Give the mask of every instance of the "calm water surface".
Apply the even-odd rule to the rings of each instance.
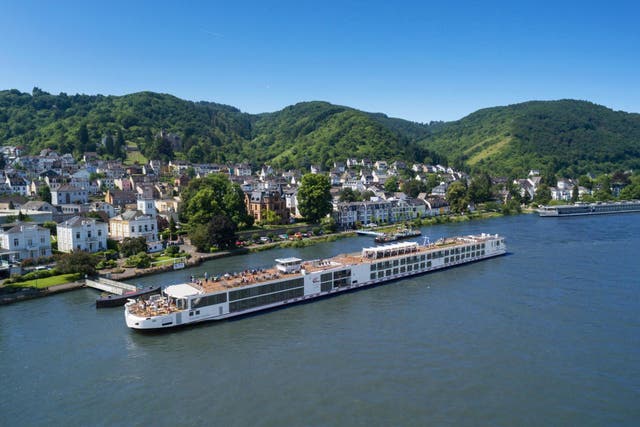
[[[140,334],[125,328],[122,308],[95,310],[96,291],[88,289],[0,307],[0,425],[235,425],[240,426],[319,425],[324,426],[473,425],[640,425],[640,214],[608,216],[554,219],[529,215],[423,228],[432,240],[442,236],[486,232],[506,235],[510,254],[504,257],[234,321],[215,322],[163,334]],[[360,237],[301,249],[276,250],[210,262],[194,269],[139,279],[140,284],[167,284],[185,280],[189,274],[214,273],[268,265],[279,256],[324,257],[373,244],[370,238]]]

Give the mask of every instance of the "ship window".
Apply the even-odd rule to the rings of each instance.
[[[332,273],[325,273],[321,275],[321,282],[325,282],[333,280],[332,279]]]
[[[449,258],[447,257],[445,257],[444,262],[445,264],[449,263]]]
[[[445,256],[449,256],[449,250],[445,250],[444,254]]]
[[[393,266],[398,266],[398,260],[397,259],[393,261]]]
[[[409,264],[408,266],[407,264],[407,271],[411,272],[413,269],[413,265]]]
[[[420,268],[423,269],[425,268],[425,263],[423,262],[420,263]]]
[[[194,308],[199,308],[207,306],[212,305],[223,303],[227,301],[227,293],[219,293],[221,294],[216,294],[193,299],[191,307]]]
[[[393,270],[393,274],[396,275],[397,275],[399,270],[397,269],[399,268],[394,268]]]
[[[370,279],[373,280],[376,278],[376,273],[374,272],[373,271],[370,275]]]
[[[379,271],[378,274],[378,278],[380,278],[384,277],[384,271]]]
[[[386,276],[390,276],[391,274],[391,270],[389,269],[390,270],[386,270]]]
[[[459,261],[460,259],[460,255],[456,255],[456,261]]]
[[[370,269],[371,271],[375,271],[377,266],[376,264],[372,264]]]
[[[404,273],[406,272],[406,268],[405,266],[401,266],[400,269],[400,273]]]
[[[425,261],[426,258],[424,254],[420,256],[420,260],[423,261]]]
[[[332,287],[332,283],[330,282],[326,282],[328,283],[322,283],[321,286],[321,291],[324,292],[329,291]]]
[[[432,262],[431,261],[427,261],[427,266],[429,269],[432,265]]]

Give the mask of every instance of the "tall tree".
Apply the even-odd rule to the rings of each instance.
[[[548,185],[546,184],[540,184],[536,190],[534,198],[534,202],[544,205],[548,204],[551,200],[552,198],[550,189]]]
[[[482,173],[475,177],[474,177],[469,187],[468,192],[469,197],[472,202],[477,203],[485,202],[491,200],[492,196],[492,184],[490,176],[486,173]]]
[[[251,225],[253,218],[247,212],[242,189],[236,184],[231,182],[226,175],[218,174],[212,174],[202,178],[197,178],[190,181],[186,189],[182,191],[181,196],[182,202],[179,209],[181,221],[190,224],[208,224],[214,216],[221,214],[225,215],[238,225]]]
[[[87,125],[86,123],[82,123],[80,126],[78,133],[78,143],[76,147],[79,152],[82,153],[86,151],[87,151],[87,147],[89,146],[89,137]]]
[[[469,199],[467,193],[467,189],[464,183],[460,181],[454,181],[448,188],[446,194],[446,199],[448,202],[452,211],[456,213],[461,213],[465,211],[469,203]]]
[[[330,189],[331,185],[328,176],[317,174],[305,174],[302,179],[301,185],[298,191],[298,203],[301,214],[310,221],[315,223],[330,213],[332,209]]]
[[[38,197],[43,201],[47,201],[45,202],[51,203],[52,198],[50,188],[46,185],[44,185],[39,188],[38,189]]]
[[[215,215],[212,219],[208,226],[208,233],[211,237],[213,244],[217,245],[221,249],[229,249],[235,247],[237,226],[230,218],[225,215]]]
[[[391,176],[385,181],[384,186],[384,190],[387,192],[394,193],[392,192],[397,192],[399,187],[399,181],[397,176]]]

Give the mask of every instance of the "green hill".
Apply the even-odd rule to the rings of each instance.
[[[482,109],[458,121],[446,123],[433,130],[432,134],[420,141],[422,146],[440,153],[447,153],[449,160],[455,164],[464,165],[473,170],[485,170],[493,174],[522,174],[531,169],[540,169],[546,172],[574,176],[590,172],[596,173],[609,172],[618,169],[637,169],[640,165],[640,115],[615,111],[589,102],[572,100],[534,101],[502,107]]]
[[[570,100],[529,102],[508,106],[482,109],[456,122],[421,124],[322,102],[303,102],[272,113],[250,115],[230,106],[208,102],[191,102],[166,94],[143,92],[120,96],[49,94],[34,87],[32,94],[12,90],[0,91],[0,145],[20,145],[33,154],[46,147],[78,156],[85,151],[97,151],[105,157],[122,157],[125,143],[136,145],[146,158],[180,158],[196,162],[250,162],[257,166],[265,162],[280,168],[306,168],[313,163],[328,168],[334,160],[344,160],[348,157],[447,163],[469,170],[485,170],[494,175],[521,175],[531,169],[574,176],[589,172],[608,172],[618,169],[637,169],[640,165],[640,115],[614,111],[588,102]],[[182,141],[177,147],[158,137],[161,130],[178,135]],[[113,140],[103,143],[104,135],[111,135]]]

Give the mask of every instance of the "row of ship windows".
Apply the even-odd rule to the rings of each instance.
[[[235,301],[241,299],[248,298],[270,293],[277,292],[303,286],[304,282],[304,278],[296,278],[298,279],[293,279],[276,283],[271,283],[265,285],[231,291],[229,293],[229,301]]]
[[[481,244],[434,252],[426,255],[415,256],[376,263],[371,265],[371,271],[386,269],[400,265],[404,265],[408,263],[414,263],[418,261],[422,261],[444,257],[455,256],[453,255],[463,254],[467,257],[472,256],[477,256],[475,251],[482,248],[482,251],[478,251],[477,253],[484,255],[485,243]]]
[[[237,301],[229,303],[229,308],[230,312],[234,312],[241,311],[273,303],[295,298],[302,297],[304,294],[304,288],[299,288],[276,293]]]
[[[344,269],[346,270],[342,270],[336,271],[332,273],[331,272],[327,273],[323,273],[321,276],[321,282],[328,282],[332,280],[343,279],[341,278],[350,277],[351,275],[351,270],[349,269]]]
[[[346,277],[344,278],[338,279],[334,281],[326,282],[321,283],[321,291],[324,292],[331,290],[333,288],[337,288],[347,286],[351,284],[350,278]]]
[[[223,303],[227,301],[227,293],[221,293],[219,294],[205,296],[191,300],[191,308],[193,309]]]
[[[382,270],[376,272],[372,271],[370,274],[370,279],[382,278],[407,272],[422,270],[426,268],[430,268],[432,264],[430,260],[426,262],[422,262],[418,264],[409,264],[405,266],[396,267],[392,269]]]

